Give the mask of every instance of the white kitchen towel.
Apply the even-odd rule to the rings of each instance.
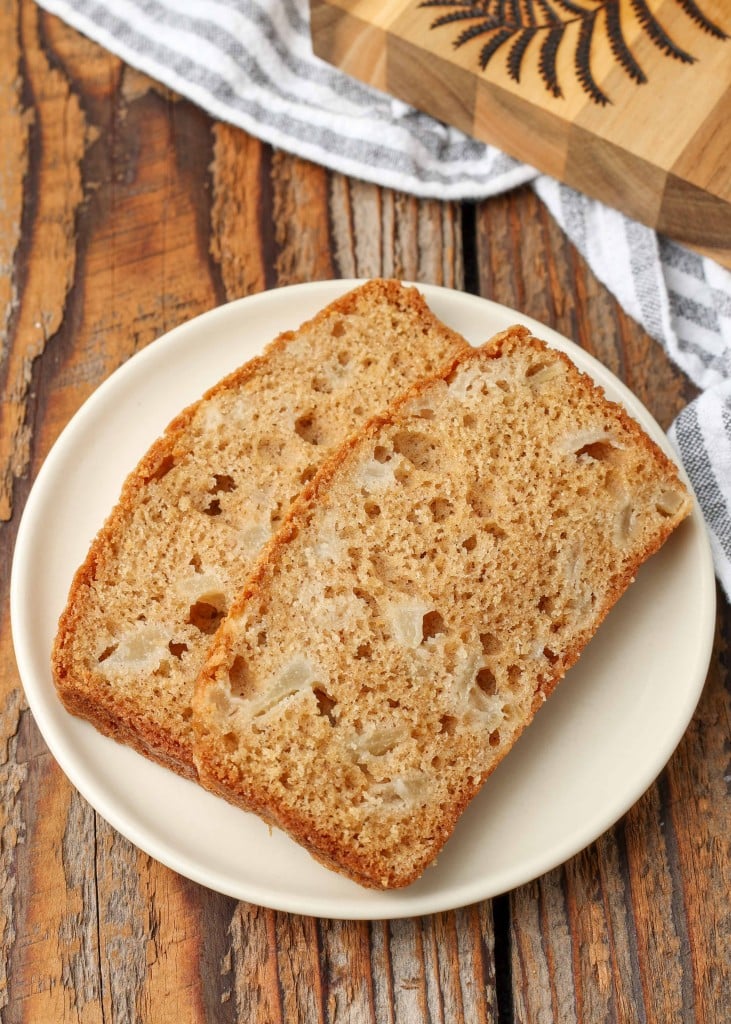
[[[678,417],[670,433],[694,486],[709,528],[718,576],[731,599],[731,274],[714,262],[660,237],[653,231],[433,119],[350,78],[313,56],[310,40],[308,0],[39,0],[40,5],[143,71],[220,118],[277,147],[346,174],[415,195],[450,200],[479,200],[529,182],[596,274],[622,305],[663,347],[702,392]]]

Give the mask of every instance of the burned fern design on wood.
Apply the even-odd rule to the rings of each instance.
[[[650,8],[647,0],[503,0],[422,0],[420,8],[450,8],[431,24],[432,29],[469,22],[455,38],[453,45],[456,49],[476,39],[484,39],[478,57],[479,66],[485,70],[498,51],[505,47],[507,72],[514,81],[520,82],[527,52],[537,50],[537,67],[545,88],[558,99],[563,96],[557,68],[559,50],[568,34],[572,37],[574,73],[581,87],[594,103],[604,105],[612,101],[598,84],[592,70],[592,47],[596,37],[604,38],[614,59],[636,84],[645,84],[648,78],[625,40],[626,19],[631,16],[655,46],[667,56],[684,63],[693,63],[696,59],[672,39]],[[675,0],[682,10],[704,31],[719,39],[727,39],[727,34],[701,11],[695,0]]]

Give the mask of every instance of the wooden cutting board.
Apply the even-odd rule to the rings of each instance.
[[[731,38],[731,0],[426,0],[311,0],[314,52],[340,69],[514,156],[731,267]]]

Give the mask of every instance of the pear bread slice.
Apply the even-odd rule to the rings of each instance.
[[[368,887],[387,888],[409,885],[435,860],[463,812],[585,646],[641,566],[691,510],[690,498],[673,464],[620,405],[613,403],[567,358],[516,326],[479,349],[466,351],[430,380],[420,382],[339,449],[308,484],[221,625],[195,689],[195,757],[201,782],[211,790],[286,830],[318,860]]]

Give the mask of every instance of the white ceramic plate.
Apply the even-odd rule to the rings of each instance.
[[[639,797],[665,765],[693,714],[705,677],[711,649],[715,600],[714,578],[705,529],[697,511],[641,571],[636,582],[611,613],[577,665],[466,812],[435,866],[410,888],[390,893],[369,892],[320,866],[286,836],[96,732],[91,726],[66,713],[55,694],[48,663],[53,637],[73,573],[117,497],[123,479],[174,415],[224,374],[253,355],[282,330],[296,326],[357,282],[338,281],[301,285],[261,294],[220,307],[174,330],[129,360],[93,394],[60,436],[36,479],[19,530],[12,573],[11,610],[16,657],[29,704],[48,746],[74,785],[102,816],[141,849],[178,872],[219,892],[272,908],[325,917],[375,919],[418,915],[457,907],[504,892],[535,877],[571,857],[615,822]],[[423,286],[423,292],[437,315],[476,344],[516,321],[524,323],[547,342],[567,352],[635,416],[666,451],[666,437],[637,399],[603,366],[554,331],[497,304],[449,290]]]

